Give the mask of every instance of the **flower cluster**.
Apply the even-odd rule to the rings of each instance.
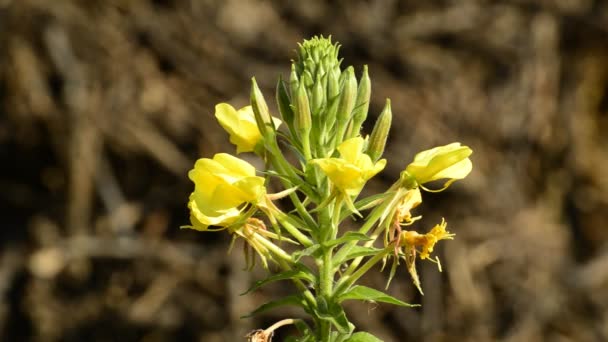
[[[439,263],[439,258],[431,256],[437,242],[453,238],[444,220],[426,233],[402,229],[422,219],[411,212],[422,203],[422,191],[441,191],[454,182],[467,176],[472,168],[470,148],[457,143],[437,147],[418,153],[401,173],[400,177],[385,193],[358,199],[366,183],[385,168],[387,160],[382,158],[392,120],[390,99],[376,120],[370,136],[361,133],[362,126],[367,117],[371,92],[371,82],[365,66],[358,81],[353,67],[341,68],[338,45],[323,37],[316,37],[301,44],[288,81],[279,80],[276,91],[277,106],[281,119],[272,115],[256,82],[252,79],[251,104],[238,110],[226,102],[215,106],[215,117],[228,134],[230,142],[236,146],[236,154],[253,152],[264,161],[265,169],[259,172],[247,162],[228,153],[217,153],[212,159],[200,158],[188,175],[195,186],[188,203],[191,225],[185,227],[203,231],[227,231],[235,239],[242,238],[248,268],[253,267],[256,255],[270,272],[269,261],[276,264],[275,274],[255,284],[252,290],[270,281],[289,280],[300,290],[296,294],[262,306],[256,313],[280,305],[294,305],[302,307],[312,318],[312,328],[299,320],[287,319],[277,326],[296,324],[303,335],[300,341],[348,340],[367,333],[355,333],[342,308],[342,301],[351,299],[383,301],[404,306],[408,304],[379,291],[356,284],[359,278],[378,262],[392,257],[393,262],[389,279],[393,277],[400,259],[404,259],[415,286],[422,292],[415,265],[417,257]],[[357,231],[345,231],[342,223],[351,219],[353,214],[363,217],[363,222]],[[255,331],[249,336],[250,340],[270,340],[273,329]],[[290,198],[290,211],[282,211],[273,201],[284,197]],[[266,190],[272,177],[285,188],[274,194]],[[440,180],[445,181],[439,190],[429,190],[429,183]],[[384,236],[384,245],[380,249],[373,244],[380,236]],[[283,242],[295,246],[295,251],[284,250]],[[302,263],[303,258],[311,258],[314,263]]]

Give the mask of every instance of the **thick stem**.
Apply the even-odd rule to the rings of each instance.
[[[320,271],[320,288],[321,294],[327,301],[332,297],[333,279],[332,264],[331,259],[332,253],[331,249],[326,249],[323,254],[323,258]],[[327,321],[321,319],[320,326],[320,338],[322,342],[329,342],[331,337],[331,324]]]

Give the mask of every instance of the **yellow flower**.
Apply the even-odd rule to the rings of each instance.
[[[215,115],[221,126],[230,134],[230,142],[237,146],[237,153],[248,152],[254,151],[255,147],[262,138],[261,134],[256,123],[255,117],[251,106],[247,106],[237,110],[229,104],[225,103],[216,104],[215,111]],[[280,126],[281,121],[273,117],[272,119],[276,127]]]
[[[255,175],[255,167],[240,159],[224,153],[214,155],[213,159],[203,158],[198,160],[188,176],[195,184],[195,190],[190,196],[188,206],[190,210],[190,219],[194,229],[201,230],[207,230],[209,225],[225,227],[235,222],[238,218],[242,210],[241,205],[245,203],[257,203],[265,195],[264,178]]]
[[[421,185],[428,182],[441,179],[448,179],[443,188],[448,186],[456,180],[465,178],[469,174],[472,169],[472,165],[471,161],[468,157],[472,154],[472,150],[466,146],[461,146],[459,142],[437,147],[418,153],[415,157],[413,162],[407,166],[405,172],[415,179],[417,183]]]
[[[385,159],[380,160],[374,164],[369,156],[362,151],[364,146],[365,140],[361,137],[356,137],[343,141],[337,148],[342,158],[324,158],[311,160],[312,163],[318,165],[336,187],[347,195],[354,196],[360,192],[366,182],[385,167],[386,163]]]

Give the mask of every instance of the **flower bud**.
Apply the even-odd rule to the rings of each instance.
[[[298,86],[299,88],[299,79],[296,71],[296,67],[295,64],[292,64],[289,82],[289,86],[291,97],[292,99],[296,97]]]
[[[351,117],[352,111],[355,105],[357,89],[357,82],[354,73],[353,68],[349,67],[343,74],[344,80],[342,91],[338,108],[336,115],[336,121],[335,143],[338,144],[342,142],[346,128]]]
[[[340,72],[339,68],[336,68],[328,72],[327,92],[327,96],[328,100],[333,100],[339,95],[340,91],[340,82],[339,80],[340,76]]]
[[[352,120],[350,124],[347,133],[347,138],[351,138],[356,136],[360,134],[361,127],[367,116],[369,107],[371,92],[371,84],[370,79],[368,73],[368,67],[364,66],[357,93],[357,97],[354,110],[353,108]]]
[[[340,85],[339,81],[340,73],[339,68],[335,68],[327,73],[327,86],[326,109],[324,117],[322,121],[323,125],[323,131],[326,132],[330,130],[333,126],[336,120],[336,114],[338,109],[340,98]],[[328,133],[324,133],[325,141],[331,141],[334,137],[333,131],[331,135],[325,135]]]
[[[296,109],[296,126],[298,131],[300,135],[309,133],[312,126],[311,114],[309,101],[306,89],[304,85],[300,83],[300,87],[298,89],[295,101]]]
[[[368,146],[367,153],[371,158],[374,162],[380,159],[384,151],[386,143],[390,129],[392,120],[392,114],[391,110],[390,99],[387,99],[386,104],[383,110],[377,120],[371,134]]]
[[[317,80],[314,85],[312,91],[312,114],[314,115],[318,115],[323,106],[325,101],[324,95],[324,89],[322,80]]]
[[[256,121],[259,129],[263,136],[266,136],[269,128],[273,131],[274,127],[267,105],[262,93],[259,88],[254,77],[252,80],[251,98],[250,98]]]
[[[304,73],[308,72],[312,78],[312,80],[318,80],[327,72],[339,66],[340,62],[338,58],[339,45],[332,43],[330,38],[325,38],[321,36],[306,40],[301,45],[300,43],[297,52],[298,54],[297,59],[294,63],[297,74],[301,78]],[[307,84],[308,87],[312,86]]]

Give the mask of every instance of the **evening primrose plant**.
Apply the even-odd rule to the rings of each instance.
[[[286,318],[263,330],[255,330],[246,337],[251,341],[270,341],[275,330],[286,325],[296,325],[300,335],[291,337],[289,341],[380,341],[370,333],[358,331],[348,318],[342,305],[349,300],[387,303],[402,306],[414,306],[378,290],[358,284],[362,276],[378,264],[390,266],[387,287],[402,262],[418,290],[422,291],[416,269],[417,258],[429,260],[441,267],[438,257],[431,255],[438,241],[453,239],[444,219],[427,231],[411,228],[421,217],[412,213],[422,202],[422,191],[442,191],[455,181],[466,177],[472,169],[470,148],[457,142],[418,153],[393,184],[385,192],[364,198],[358,198],[366,183],[385,168],[387,161],[382,157],[392,121],[390,99],[386,103],[369,136],[362,135],[361,128],[367,117],[371,91],[370,77],[366,66],[357,80],[353,66],[343,68],[338,56],[339,45],[324,37],[315,37],[298,45],[296,60],[292,64],[289,80],[279,79],[275,94],[280,120],[270,113],[265,97],[252,78],[250,105],[238,110],[225,102],[215,106],[215,116],[236,148],[235,154],[253,152],[263,160],[266,169],[258,171],[246,161],[225,152],[198,160],[188,175],[194,183],[194,190],[189,199],[191,229],[207,232],[227,232],[234,239],[243,239],[247,266],[252,268],[257,258],[269,272],[269,276],[256,282],[247,292],[254,291],[270,282],[289,281],[295,286],[293,294],[261,305],[251,316],[284,305],[299,306],[309,318]],[[276,193],[268,193],[268,184],[274,178],[284,188]],[[280,197],[291,201],[290,208],[280,209],[275,203]],[[442,188],[431,190],[428,182],[444,180]],[[357,229],[346,229],[355,223],[360,223]]]

